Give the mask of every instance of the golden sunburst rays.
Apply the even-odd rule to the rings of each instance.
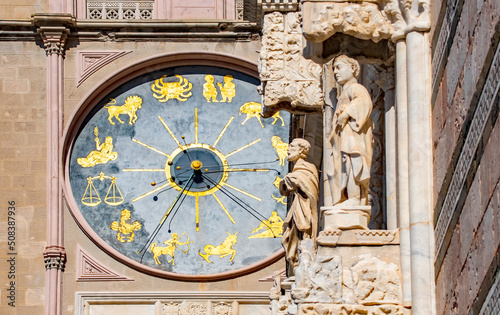
[[[178,147],[169,154],[144,142],[133,138],[132,141],[154,152],[166,157],[167,161],[164,168],[133,168],[121,169],[125,172],[148,172],[152,173],[157,172],[166,174],[167,182],[132,199],[132,202],[136,202],[148,196],[155,195],[154,200],[157,200],[157,195],[167,189],[174,188],[180,192],[180,189],[170,172],[170,168],[175,157],[181,152],[185,153],[192,148],[202,148],[208,150],[221,161],[222,170],[209,170],[209,166],[203,170],[208,174],[221,172],[222,176],[219,180],[214,182],[212,178],[207,180],[212,188],[202,191],[183,191],[184,194],[195,197],[195,215],[196,231],[199,231],[200,221],[200,197],[207,195],[212,195],[214,199],[231,222],[235,224],[234,219],[215,192],[221,190],[225,195],[229,194],[221,189],[228,188],[241,194],[256,200],[260,202],[262,199],[244,190],[227,183],[228,173],[233,172],[266,172],[270,169],[246,168],[230,168],[226,159],[231,156],[247,149],[260,142],[260,138],[238,148],[225,155],[215,148],[223,136],[228,133],[228,129],[235,117],[232,115],[218,135],[213,146],[199,142],[199,121],[198,108],[195,108],[194,115],[194,142],[189,144],[182,144],[177,138],[164,119],[158,115],[159,120]],[[154,182],[150,185],[157,186]]]

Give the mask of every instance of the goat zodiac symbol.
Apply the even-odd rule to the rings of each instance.
[[[227,232],[228,236],[220,245],[216,246],[209,244],[204,247],[205,254],[201,253],[201,249],[198,254],[205,259],[209,264],[213,262],[209,260],[209,256],[214,255],[218,255],[221,259],[229,255],[231,255],[230,261],[232,262],[236,253],[236,250],[232,248],[237,242],[237,232],[234,235]]]

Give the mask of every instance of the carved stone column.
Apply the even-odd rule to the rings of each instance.
[[[34,16],[34,22],[38,27],[38,33],[42,38],[47,57],[47,245],[43,253],[46,272],[46,314],[54,315],[61,314],[62,290],[62,274],[64,270],[66,261],[66,254],[63,244],[63,218],[62,191],[60,185],[61,171],[60,148],[60,141],[63,129],[63,71],[64,47],[69,30],[65,25],[72,20],[71,16]]]
[[[432,214],[432,189],[433,179],[432,156],[431,123],[431,57],[429,40],[427,32],[430,28],[429,11],[429,0],[403,0],[403,4],[408,25],[406,29],[407,82],[408,104],[408,142],[409,208],[411,252],[411,262],[412,314],[435,314],[434,287],[434,244]]]
[[[397,169],[398,179],[397,183],[398,193],[398,225],[400,233],[400,248],[402,277],[403,293],[403,302],[405,306],[411,306],[411,272],[409,211],[408,172],[408,116],[407,91],[406,50],[406,43],[403,37],[396,42],[396,99],[397,133]]]

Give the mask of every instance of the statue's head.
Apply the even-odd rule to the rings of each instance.
[[[310,150],[311,145],[310,144],[307,140],[300,138],[295,138],[290,144],[287,151],[288,153],[288,160],[291,162],[296,162],[299,158],[305,159],[307,156]]]
[[[336,57],[333,63],[333,69],[336,79],[340,84],[344,84],[347,76],[351,76],[356,79],[359,77],[360,71],[360,66],[358,61],[345,55],[341,55]]]
[[[212,82],[214,81],[214,77],[211,75],[209,74],[205,76],[205,80],[208,82]]]

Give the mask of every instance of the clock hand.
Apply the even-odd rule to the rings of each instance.
[[[183,194],[182,199],[179,205],[176,209],[171,217],[168,228],[168,232],[171,233],[171,224],[173,220],[173,219],[180,208],[181,205],[185,199],[187,195],[185,194]],[[194,180],[193,179],[189,185],[188,191],[190,189],[194,182]]]
[[[266,217],[265,217],[256,210],[239,198],[230,192],[226,190],[223,186],[218,183],[213,181],[209,178],[202,175],[202,178],[205,179],[213,185],[219,188],[220,191],[241,207],[260,222],[261,223],[268,227],[268,228],[276,239],[277,235],[275,235],[273,230],[269,225],[265,223]],[[263,218],[263,220],[259,219],[256,215],[249,210],[250,209],[261,217]],[[248,207],[249,209],[245,208]]]
[[[166,219],[179,200],[181,196],[184,192],[192,180],[195,174],[193,173],[187,182],[183,187],[182,189],[176,197],[174,201],[168,209],[151,235],[148,239],[147,241],[138,253],[139,254],[143,253],[141,257],[141,262],[142,264],[142,259],[145,253],[145,252],[142,251],[149,246],[149,245],[156,236],[160,230]]]

